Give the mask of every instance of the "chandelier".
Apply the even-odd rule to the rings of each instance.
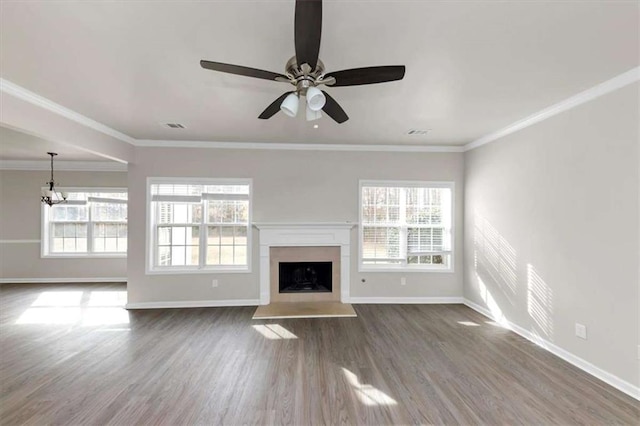
[[[46,204],[50,206],[66,202],[68,195],[66,192],[62,192],[58,193],[55,188],[55,185],[53,173],[53,157],[59,154],[52,152],[46,152],[51,158],[51,176],[50,181],[46,182],[48,188],[43,188],[42,191],[41,201]]]

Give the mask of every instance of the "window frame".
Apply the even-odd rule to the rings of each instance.
[[[148,177],[146,181],[146,225],[145,270],[146,275],[204,274],[221,273],[252,273],[253,231],[252,212],[253,206],[253,180],[249,178],[199,178],[177,177]],[[158,248],[155,239],[157,226],[154,209],[152,205],[152,198],[151,187],[158,184],[181,184],[204,185],[249,185],[249,201],[247,223],[247,265],[199,265],[195,266],[183,265],[179,266],[159,267],[154,264]],[[202,220],[199,226],[205,230],[201,229],[199,242],[200,258],[206,255],[206,230],[209,225],[205,218],[207,213],[203,204]],[[205,237],[202,237],[204,231]]]
[[[360,179],[358,195],[359,193],[358,206],[359,210],[358,251],[358,272],[392,272],[455,273],[455,220],[456,216],[455,203],[455,182],[451,181],[424,181],[402,180],[376,180]],[[412,187],[423,188],[447,188],[451,190],[451,223],[450,232],[451,236],[450,255],[450,261],[448,266],[438,266],[427,264],[401,264],[397,265],[389,264],[367,264],[363,263],[364,235],[363,204],[363,187],[379,187],[402,188]]]
[[[88,218],[86,222],[81,222],[87,224],[87,252],[52,253],[50,250],[51,242],[51,232],[50,209],[53,208],[41,202],[41,233],[40,238],[41,254],[41,258],[64,258],[68,259],[75,258],[89,258],[93,259],[100,258],[126,258],[128,254],[128,243],[126,252],[89,252],[89,247],[93,248],[93,225],[100,223],[109,223],[126,224],[128,234],[128,219],[124,222],[99,221],[95,222],[91,220],[91,206],[88,207]],[[101,192],[114,193],[123,193],[127,194],[127,207],[128,205],[128,189],[121,187],[61,187],[56,189],[59,192],[101,193]],[[43,186],[42,189],[48,189]],[[127,215],[129,214],[127,208]]]

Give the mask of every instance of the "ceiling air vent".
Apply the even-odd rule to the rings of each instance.
[[[179,123],[166,123],[166,126],[173,129],[184,129],[185,127],[185,126]]]
[[[407,132],[408,135],[420,136],[418,135],[427,135],[430,131],[431,129],[422,130],[418,129],[412,129]]]

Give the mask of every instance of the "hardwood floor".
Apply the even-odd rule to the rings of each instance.
[[[251,320],[255,307],[122,311],[124,285],[33,285],[19,284],[0,287],[1,365],[0,417],[2,425],[29,424],[168,424],[480,424],[639,424],[640,403],[510,332],[489,323],[488,319],[461,305],[355,305],[358,318]]]

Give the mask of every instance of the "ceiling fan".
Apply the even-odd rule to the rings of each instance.
[[[343,123],[349,118],[342,108],[326,91],[317,88],[321,85],[332,87],[364,85],[400,80],[404,77],[405,69],[404,65],[365,67],[332,72],[325,72],[324,64],[318,59],[321,39],[322,21],[322,0],[296,0],[295,11],[295,56],[288,61],[285,67],[285,74],[281,74],[237,65],[201,60],[200,65],[205,69],[292,84],[296,89],[285,93],[272,102],[259,116],[260,119],[269,119],[281,110],[287,115],[293,117],[297,114],[300,95],[306,97],[306,118],[310,121],[321,117],[321,110],[338,123]]]

